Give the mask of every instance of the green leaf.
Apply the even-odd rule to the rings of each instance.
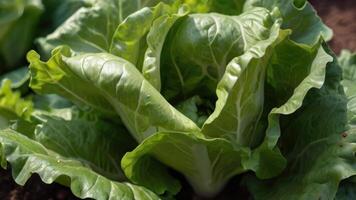
[[[47,95],[34,95],[33,98],[33,102],[36,109],[49,111],[50,112],[54,109],[62,109],[67,108],[72,106],[72,103],[68,100],[58,95],[54,94],[49,94]]]
[[[330,41],[333,35],[332,30],[325,25],[315,11],[309,2],[305,0],[184,0],[184,2],[188,4],[193,11],[200,13],[216,12],[229,15],[239,15],[254,8],[259,7],[267,8],[268,10],[272,11],[277,8],[281,13],[283,21],[282,28],[287,29],[292,29],[292,34],[291,39],[294,41],[311,45],[315,43],[319,38],[321,34],[326,41]]]
[[[28,120],[33,110],[33,105],[31,101],[27,100],[21,99],[21,94],[18,92],[12,91],[11,86],[11,82],[9,79],[5,79],[2,83],[1,85],[0,92],[0,129],[7,128],[11,120],[15,120],[19,118],[27,119]]]
[[[0,3],[0,59],[1,67],[5,68],[14,67],[22,61],[22,58],[31,45],[34,34],[35,29],[40,16],[43,10],[43,6],[40,0],[2,0]]]
[[[129,179],[135,183],[138,183],[156,192],[161,192],[167,190],[172,193],[176,192],[175,180],[166,170],[162,169],[159,163],[152,161],[150,156],[153,156],[166,165],[176,170],[184,175],[193,187],[197,194],[207,197],[211,197],[217,194],[225,185],[230,178],[245,171],[241,163],[243,158],[248,156],[248,151],[240,148],[236,148],[227,140],[218,138],[214,139],[207,139],[196,133],[161,132],[153,135],[145,140],[133,151],[126,154],[122,160],[122,168]],[[153,169],[153,173],[145,173],[146,171]],[[158,173],[161,178],[156,178]]]
[[[348,50],[342,50],[340,56],[338,57],[338,61],[343,71],[343,78],[342,83],[345,89],[346,94],[349,98],[350,97],[356,94],[356,91],[353,89],[352,84],[352,83],[356,81],[356,52],[354,53],[353,53]]]
[[[202,13],[215,12],[224,14],[229,15],[239,15],[243,10],[243,4],[244,6],[246,0],[184,0],[183,2],[187,4],[191,9],[193,12]]]
[[[148,47],[146,51],[144,56],[143,67],[142,72],[145,78],[156,88],[160,91],[161,87],[161,82],[160,71],[162,50],[168,34],[171,29],[176,22],[186,16],[188,12],[186,8],[182,6],[179,10],[172,14],[164,15],[156,19],[152,25],[147,35],[147,45]]]
[[[122,167],[125,173],[128,177],[131,182],[141,185],[149,189],[157,194],[167,196],[173,196],[177,194],[181,189],[181,185],[178,180],[172,177],[167,167],[155,159],[154,159],[149,155],[145,155],[143,150],[137,158],[137,154],[130,155],[130,154],[125,155],[122,161]]]
[[[288,161],[287,167],[282,174],[275,178],[263,181],[252,177],[247,178],[247,184],[255,199],[296,199],[300,200],[305,199],[334,199],[340,181],[355,174],[355,151],[354,143],[356,139],[356,133],[354,129],[349,130],[345,132],[347,123],[346,108],[346,99],[342,88],[339,82],[341,78],[341,73],[336,61],[328,64],[327,68],[326,79],[321,89],[314,89],[310,90],[304,100],[301,108],[296,112],[290,115],[285,116],[281,116],[282,126],[282,134],[279,140],[278,145]]]
[[[309,2],[305,0],[246,0],[244,7],[244,11],[248,10],[254,7],[263,7],[272,10],[276,7],[280,10],[283,19],[282,28],[287,29],[291,29],[292,31],[291,39],[297,42],[311,45],[318,41],[320,35],[327,41],[331,40],[333,35],[332,30],[325,25],[315,11]]]
[[[344,49],[341,52],[340,56],[338,57],[338,61],[343,72],[343,78],[341,82],[343,86],[345,92],[348,99],[347,105],[348,115],[348,126],[354,130],[356,123],[356,89],[355,85],[356,81],[356,53]],[[335,199],[340,200],[353,199],[356,194],[355,185],[355,181],[354,176],[350,178],[343,180],[339,186]]]
[[[205,100],[201,99],[199,96],[195,96],[191,98],[179,103],[177,106],[175,106],[177,109],[178,110],[186,116],[193,121],[200,127],[202,127],[204,123],[207,119],[208,117],[209,111],[205,111],[205,114],[203,109],[203,112],[200,107],[214,107],[210,105],[204,105],[210,103]],[[207,109],[209,108],[204,108]]]
[[[355,174],[354,160],[353,155],[355,151],[353,144],[355,140],[355,129],[348,134],[351,139],[339,139],[342,137],[336,134],[317,140],[304,146],[306,152],[298,152],[301,154],[297,159],[298,161],[292,163],[281,177],[267,181],[254,180],[250,179],[248,184],[252,193],[256,199],[274,199],[279,200],[286,199],[297,200],[318,199],[333,200],[337,191],[339,182],[343,179]]]
[[[52,49],[60,45],[66,44],[71,47],[74,51],[81,52],[105,52],[109,50],[111,38],[118,24],[123,20],[121,15],[124,13],[116,12],[120,10],[120,5],[117,0],[110,0],[108,1],[100,1],[89,7],[83,7],[76,12],[52,33],[43,38],[38,39],[38,41],[41,51],[44,55],[49,56]]]
[[[258,43],[253,47],[241,56],[234,58],[228,65],[225,73],[217,87],[217,92],[218,99],[215,110],[208,118],[203,127],[202,132],[211,137],[223,137],[230,140],[236,145],[248,147],[253,147],[257,126],[264,107],[264,87],[267,70],[269,63],[274,52],[275,47],[287,37],[291,33],[287,31],[280,32],[279,28],[279,24],[276,24],[269,39]]]
[[[53,57],[46,63],[39,61],[40,56],[33,51],[29,52],[27,56],[30,63],[31,78],[30,83],[30,87],[37,92],[41,94],[58,94],[68,98],[77,103],[82,105],[86,105],[91,106],[97,110],[109,115],[115,115],[115,111],[112,110],[110,105],[105,98],[99,95],[98,89],[93,88],[93,90],[87,90],[87,85],[83,85],[82,80],[78,79],[76,74],[70,73],[70,68],[66,66],[62,58],[62,54],[65,56],[70,56],[74,54],[70,49],[66,48],[60,48],[53,51]],[[86,93],[82,93],[78,91],[86,91]]]
[[[69,18],[76,12],[80,9],[83,8],[87,7],[91,7],[98,1],[96,0],[63,0],[59,1],[55,0],[44,0],[43,2],[45,9],[44,16],[46,16],[46,18],[41,18],[42,23],[45,23],[51,31],[59,26]]]
[[[356,89],[355,85],[356,81],[356,53],[351,53],[351,52],[347,50],[343,50],[338,58],[338,60],[343,71],[343,77],[342,84],[344,88],[346,95],[348,98],[348,112],[349,124],[352,126],[356,125],[356,120],[355,122],[356,116]]]
[[[140,199],[159,199],[156,195],[145,188],[127,183],[122,183],[115,181],[125,179],[122,175],[120,167],[118,166],[120,157],[127,149],[130,146],[127,139],[127,134],[123,129],[119,129],[102,122],[89,122],[78,119],[71,121],[66,121],[58,118],[48,117],[47,120],[37,127],[32,139],[16,131],[8,129],[0,131],[0,157],[7,160],[11,165],[14,178],[18,184],[24,185],[33,173],[38,174],[44,182],[49,184],[55,181],[70,187],[73,193],[80,198],[109,199],[125,199],[129,200]]]
[[[147,82],[136,68],[130,63],[120,58],[106,53],[92,54],[85,54],[77,56],[73,56],[68,48],[61,47],[53,51],[53,56],[47,63],[39,61],[39,55],[33,51],[28,54],[28,60],[30,61],[31,77],[30,87],[41,94],[55,93],[59,94],[80,104],[86,105],[111,116],[119,115],[126,126],[137,141],[141,141],[159,130],[184,131],[195,131],[200,129],[192,121],[179,112],[173,107]]]
[[[1,82],[6,79],[12,80],[11,81],[11,88],[14,89],[20,89],[24,88],[23,90],[28,89],[26,88],[30,77],[29,71],[27,67],[23,67],[5,74],[0,76],[0,82]]]
[[[69,121],[57,117],[47,116],[42,116],[41,121],[44,121],[42,125],[36,128],[34,136],[34,140],[41,143],[43,145],[48,149],[54,150],[61,155],[65,157],[70,157],[75,159],[82,160],[82,164],[89,166],[91,169],[104,176],[114,180],[126,180],[121,170],[119,162],[124,154],[135,146],[134,140],[130,137],[128,132],[122,127],[96,120],[91,122],[87,119],[76,119],[75,117]],[[93,149],[97,149],[94,152]]]
[[[178,4],[170,5],[161,3],[156,6],[151,8],[146,7],[130,15],[119,25],[114,34],[111,46],[110,52],[129,61],[135,65],[138,69],[142,68],[143,61],[147,47],[150,49],[146,51],[153,51],[158,48],[162,48],[165,36],[174,22],[180,17],[184,16],[187,13],[183,11],[178,11]],[[147,37],[149,31],[151,32]],[[146,35],[148,40],[146,42]],[[155,41],[161,42],[159,44]]]
[[[141,0],[109,0],[105,1],[98,1],[92,4],[81,8],[76,12],[59,27],[55,31],[44,38],[40,38],[38,42],[42,53],[49,58],[51,50],[60,45],[67,45],[76,52],[109,52],[114,33],[118,26],[127,16],[143,7],[157,4],[160,1],[154,0],[145,1]]]
[[[305,97],[310,90],[314,88],[321,88],[325,81],[327,63],[332,62],[332,57],[326,53],[321,45],[321,41],[313,46],[307,46],[295,43],[290,40],[279,45],[275,48],[275,52],[270,63],[267,81],[270,90],[266,90],[266,101],[268,112],[268,124],[262,144],[253,152],[252,157],[247,166],[257,172],[256,175],[261,178],[269,178],[277,175],[284,169],[286,162],[276,146],[281,134],[280,116],[293,114],[300,109]],[[271,159],[276,162],[270,162]]]
[[[272,13],[263,8],[257,8],[237,16],[229,16],[216,13],[202,14],[192,14],[184,18],[174,25],[168,35],[161,53],[161,64],[160,69],[156,67],[156,75],[152,75],[154,80],[161,80],[162,92],[165,97],[169,100],[176,98],[179,96],[186,98],[192,95],[206,96],[210,97],[215,95],[216,86],[224,74],[227,65],[232,59],[241,55],[260,42],[269,38],[278,27],[274,25],[280,23],[277,13]],[[161,76],[159,79],[158,72],[160,72]]]

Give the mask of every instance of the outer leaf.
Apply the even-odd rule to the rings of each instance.
[[[278,148],[276,148],[277,142],[281,134],[280,119],[280,115],[289,115],[297,111],[302,105],[304,99],[309,90],[313,88],[321,88],[325,81],[326,68],[327,64],[332,61],[332,57],[327,54],[321,46],[321,42],[312,47],[295,44],[292,42],[285,42],[275,49],[274,60],[271,60],[268,74],[269,78],[268,82],[269,86],[273,88],[271,91],[266,91],[272,93],[270,97],[266,100],[270,106],[274,106],[273,110],[268,110],[268,125],[263,143],[253,152],[252,158],[246,166],[255,170],[258,177],[263,178],[269,178],[277,175],[285,168],[285,161]],[[295,55],[291,57],[289,53],[294,51]],[[286,63],[294,63],[287,68]],[[277,161],[272,163],[271,160]],[[304,59],[300,59],[301,55]],[[293,78],[288,76],[293,76]]]
[[[5,158],[11,164],[15,181],[19,184],[23,185],[33,173],[39,174],[42,180],[48,184],[56,181],[71,187],[73,193],[77,196],[83,198],[106,199],[112,200],[117,199],[133,200],[138,199],[159,199],[155,194],[142,187],[133,185],[128,183],[121,183],[110,180],[94,171],[111,171],[105,165],[101,165],[99,170],[94,168],[91,162],[94,158],[100,164],[111,162],[109,157],[116,154],[106,154],[109,158],[105,159],[105,156],[92,156],[93,149],[89,146],[97,142],[96,150],[98,154],[104,153],[109,141],[111,145],[115,145],[110,138],[101,137],[101,132],[84,132],[79,129],[79,134],[74,137],[73,132],[63,132],[58,129],[57,132],[50,132],[54,130],[46,124],[47,128],[39,128],[36,136],[38,141],[29,138],[15,131],[7,129],[0,132],[0,157]],[[94,137],[98,137],[103,138],[98,141]],[[65,139],[58,140],[58,137],[65,137]],[[67,134],[71,136],[68,137],[62,134]],[[89,157],[91,160],[84,160]],[[84,124],[80,124],[82,129]],[[84,126],[84,130],[89,127]],[[55,142],[62,142],[60,144]],[[71,140],[72,138],[77,140]]]
[[[327,199],[334,199],[339,183],[342,179],[348,178],[356,172],[355,164],[356,160],[354,156],[356,150],[354,145],[356,138],[355,130],[353,129],[344,132],[346,127],[346,99],[341,88],[339,83],[341,75],[336,62],[328,65],[327,80],[320,90],[311,90],[307,96],[300,111],[284,118],[284,134],[280,139],[280,146],[288,161],[288,166],[284,172],[277,178],[264,181],[250,180],[248,184],[253,194],[256,199]]]
[[[77,52],[108,52],[110,49],[112,37],[118,25],[130,14],[146,6],[154,5],[159,2],[156,0],[109,0],[105,1],[98,1],[91,6],[87,7],[82,7],[51,34],[38,40],[42,52],[49,57],[51,50],[60,45],[67,45]]]
[[[79,9],[82,7],[91,7],[99,0],[63,0],[59,1],[55,0],[44,0],[43,2],[45,9],[44,16],[46,16],[47,17],[41,19],[48,27],[52,31],[59,26],[64,22]],[[44,31],[42,26],[40,31]]]
[[[309,2],[305,0],[246,0],[244,7],[244,11],[251,9],[253,7],[264,7],[272,11],[276,7],[280,10],[283,20],[282,28],[291,29],[293,30],[291,38],[294,41],[311,45],[315,43],[319,38],[321,34],[326,41],[331,40],[333,34],[331,29],[326,26],[321,20]]]
[[[38,21],[39,17],[43,10],[41,0],[2,0],[0,3],[0,58],[1,68],[5,68],[12,67],[16,65],[20,62],[22,57],[26,52],[32,43],[32,39],[34,35],[34,31]]]
[[[137,69],[130,63],[118,57],[108,54],[103,53],[99,54],[86,54],[79,56],[71,56],[69,49],[65,48],[58,48],[53,53],[53,57],[46,63],[40,61],[38,55],[34,52],[28,53],[28,59],[31,63],[30,67],[32,79],[30,84],[33,89],[40,93],[56,93],[66,97],[76,102],[90,106],[105,113],[112,114],[116,112],[133,135],[138,142],[160,130],[185,131],[195,131],[200,129],[192,121],[179,112],[173,107],[145,80]]]
[[[330,200],[334,199],[340,181],[355,174],[355,170],[354,166],[355,160],[351,157],[355,152],[354,144],[355,138],[355,130],[349,130],[348,135],[349,139],[342,139],[336,135],[320,139],[320,141],[316,140],[308,146],[305,146],[305,152],[300,152],[301,154],[297,162],[293,163],[288,169],[293,171],[284,173],[280,178],[262,182],[260,181],[253,181],[249,182],[249,186],[256,199],[273,199],[280,200],[289,199],[293,200],[310,199],[321,199]],[[314,152],[311,155],[310,151]]]
[[[133,151],[125,155],[122,161],[122,167],[127,177],[135,183],[139,183],[153,190],[160,190],[164,189],[173,192],[171,189],[175,180],[163,169],[159,169],[153,173],[145,173],[148,169],[152,169],[152,161],[149,155],[152,155],[164,164],[178,171],[183,174],[191,184],[196,192],[202,196],[211,197],[217,194],[225,185],[230,178],[235,175],[247,171],[242,167],[241,160],[248,155],[248,151],[243,149],[237,149],[228,141],[224,139],[207,139],[200,137],[195,134],[171,132],[160,132],[148,138],[144,141]],[[157,173],[165,179],[155,179]]]
[[[331,40],[332,36],[332,30],[325,25],[310,4],[310,3],[305,0],[184,0],[193,10],[199,13],[204,12],[216,12],[231,15],[238,15],[247,11],[255,7],[263,7],[268,9],[271,11],[277,8],[281,12],[283,20],[282,28],[288,29],[292,29],[293,33],[291,38],[295,41],[311,45],[317,41],[320,35],[322,35],[326,41]]]
[[[106,99],[100,96],[96,96],[97,90],[88,90],[86,85],[81,84],[81,80],[76,78],[78,77],[74,74],[68,73],[57,65],[64,65],[62,58],[62,53],[65,55],[71,55],[72,53],[68,48],[53,50],[53,57],[46,63],[41,62],[39,59],[39,55],[33,51],[29,52],[27,56],[30,63],[31,77],[30,86],[36,91],[42,94],[50,93],[49,94],[57,93],[70,99],[78,103],[91,106],[100,111],[104,113],[114,115],[114,111],[110,109],[110,107]],[[76,93],[80,91],[86,91],[86,93]],[[77,95],[79,94],[85,95],[85,97]],[[63,69],[67,69],[66,65]],[[58,91],[58,87],[62,89]],[[92,101],[87,99],[92,98]],[[63,81],[63,77],[66,78]]]
[[[74,115],[70,121],[69,121],[53,116],[40,116],[41,118],[42,124],[36,128],[34,135],[34,139],[39,142],[47,148],[53,150],[61,155],[65,157],[76,159],[100,174],[113,180],[125,180],[125,177],[122,172],[120,167],[119,162],[124,154],[135,146],[135,142],[129,135],[125,128],[107,123],[98,120],[80,119]]]
[[[110,0],[108,1],[100,1],[90,7],[82,7],[51,34],[38,40],[41,49],[44,54],[49,55],[50,51],[56,47],[65,44],[70,46],[74,51],[81,52],[105,52],[109,49],[112,36],[117,26],[123,19],[122,12],[116,12],[120,10],[120,5],[118,0]]]

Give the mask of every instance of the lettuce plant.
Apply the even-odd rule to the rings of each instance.
[[[128,0],[107,0],[103,1],[81,1],[83,6],[79,8],[52,33],[37,40],[40,54],[33,50],[27,54],[30,74],[29,86],[34,93],[27,94],[26,99],[19,100],[19,91],[11,92],[11,80],[4,81],[0,93],[0,115],[5,128],[0,131],[0,161],[2,167],[11,164],[15,181],[23,185],[33,173],[38,173],[45,183],[57,182],[71,188],[72,192],[80,198],[111,199],[174,199],[182,188],[181,181],[187,181],[198,196],[214,197],[222,191],[230,179],[239,175],[241,184],[246,186],[255,199],[334,199],[341,181],[355,175],[356,170],[353,96],[355,56],[345,51],[338,61],[325,42],[332,38],[332,32],[322,22],[308,2],[301,0],[233,0],[180,1]],[[11,112],[11,117],[1,113],[2,109]]]

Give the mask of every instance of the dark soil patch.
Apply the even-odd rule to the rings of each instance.
[[[20,186],[15,183],[12,178],[10,170],[4,170],[0,169],[0,199],[3,200],[75,200],[79,199],[73,195],[69,189],[58,184],[53,184],[49,185],[42,182],[40,178],[36,175],[33,175],[29,181],[27,182],[25,186]]]
[[[315,7],[318,13],[327,25],[333,29],[334,33],[334,37],[330,44],[333,50],[338,54],[343,49],[349,49],[356,52],[356,4],[355,0],[330,0],[326,1],[316,0],[309,0]],[[17,185],[12,179],[10,170],[4,170],[0,169],[0,200],[74,200],[79,199],[72,195],[70,189],[57,184],[48,185],[43,183],[37,175],[33,176],[24,187]],[[246,191],[243,190],[238,192],[235,190],[238,183],[234,183],[227,187],[224,193],[228,193],[229,198],[224,198],[225,194],[216,199],[222,200],[234,198],[235,199],[241,198],[241,194],[247,198]],[[192,197],[190,192],[186,193],[182,193],[179,195],[180,199],[190,199],[200,200],[200,198]]]
[[[342,49],[349,49],[356,52],[356,0],[309,0],[314,6],[318,13],[326,24],[333,29],[334,36],[330,44],[335,53],[339,54]]]

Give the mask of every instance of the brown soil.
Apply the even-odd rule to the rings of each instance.
[[[356,4],[355,0],[314,0],[310,0],[315,7],[318,13],[327,25],[333,29],[334,33],[334,37],[330,44],[334,51],[338,54],[343,49],[349,49],[356,52]],[[12,179],[10,170],[4,170],[0,169],[0,200],[73,200],[78,199],[72,195],[69,189],[57,184],[48,185],[43,183],[38,176],[34,175],[24,187],[17,185]],[[182,197],[186,199],[191,197],[183,195]],[[226,191],[229,193],[237,193],[233,191]],[[218,199],[224,199],[223,197]]]
[[[75,200],[79,199],[75,197],[68,188],[62,186],[57,184],[48,185],[43,183],[37,175],[33,175],[29,181],[23,187],[18,185],[13,181],[10,170],[4,170],[0,169],[0,200]]]
[[[313,4],[319,15],[328,26],[332,28],[334,32],[334,36],[330,44],[333,49],[338,55],[342,49],[349,49],[356,52],[356,0],[309,0]]]

